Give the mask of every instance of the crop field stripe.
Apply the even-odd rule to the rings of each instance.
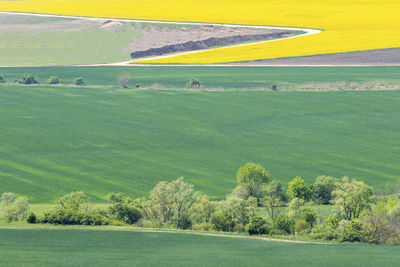
[[[188,266],[266,266],[366,266],[397,266],[400,257],[396,246],[381,246],[354,244],[334,244],[326,245],[316,244],[277,242],[236,238],[160,232],[107,231],[97,230],[93,226],[93,230],[75,229],[0,229],[0,256],[2,265],[42,265],[75,266],[93,265],[100,266]]]

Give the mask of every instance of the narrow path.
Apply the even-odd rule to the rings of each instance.
[[[58,15],[48,14],[30,13],[18,12],[4,12],[0,11],[0,14],[11,15],[24,15],[44,17],[64,18],[71,19],[77,19],[101,22],[111,21],[120,22],[141,22],[148,23],[184,25],[213,26],[233,27],[238,28],[268,29],[276,30],[299,31],[303,31],[306,33],[298,35],[278,39],[252,42],[241,44],[227,46],[216,48],[186,52],[176,53],[175,54],[159,56],[137,59],[129,61],[113,63],[101,64],[75,65],[73,66],[129,66],[134,65],[129,63],[139,62],[143,60],[149,60],[173,57],[188,54],[192,54],[211,50],[216,49],[225,49],[235,47],[245,46],[257,44],[277,41],[287,39],[297,38],[320,33],[323,31],[316,29],[289,27],[262,26],[260,25],[247,25],[225,24],[190,22],[159,21],[151,20],[120,19],[108,18],[97,18],[93,17],[73,16]],[[215,65],[227,66],[228,65],[216,64]]]

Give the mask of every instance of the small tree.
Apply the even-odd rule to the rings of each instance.
[[[327,176],[321,176],[316,179],[316,180],[312,189],[312,198],[315,203],[319,205],[325,205],[330,204],[330,203],[333,198],[332,192],[336,189],[338,181],[338,179],[333,177]]]
[[[117,79],[117,84],[122,88],[126,89],[130,88],[132,81],[131,77],[130,75],[125,73],[125,74],[120,75]]]
[[[187,88],[193,89],[197,89],[201,87],[200,81],[197,79],[194,78],[190,79],[188,83],[186,85]]]
[[[88,196],[83,192],[71,192],[71,193],[64,196],[57,201],[58,205],[59,203],[63,209],[68,209],[77,211],[83,209],[87,210],[88,208]]]
[[[37,218],[35,214],[33,212],[29,212],[27,216],[27,223],[31,224],[35,224],[37,222]]]
[[[73,83],[75,84],[73,85],[79,86],[83,86],[85,84],[83,78],[75,78]]]
[[[49,84],[59,84],[59,79],[57,77],[53,76],[51,77],[47,80],[48,85]]]
[[[108,200],[111,202],[111,207],[109,207],[109,213],[114,216],[119,220],[129,224],[133,224],[143,217],[140,207],[139,203],[138,203],[130,198],[125,197],[123,193],[113,193],[108,196]]]
[[[15,221],[20,221],[25,219],[26,218],[29,207],[29,206],[28,202],[26,198],[18,197],[16,197],[16,195],[12,193],[3,193],[2,196],[0,206],[0,218],[8,223]]]
[[[350,180],[348,177],[343,177],[341,185],[340,183],[339,188],[332,192],[335,197],[335,203],[336,209],[340,217],[349,220],[360,217],[362,211],[368,210],[375,201],[372,188],[361,181],[358,181],[355,179]]]
[[[279,209],[282,207],[286,200],[285,192],[284,191],[281,183],[277,181],[273,181],[267,185],[265,191],[265,197],[262,202],[263,204],[266,208],[269,215],[272,220],[274,220],[275,216],[279,214]]]
[[[38,84],[38,80],[37,79],[34,75],[30,74],[24,74],[21,79],[20,83],[23,84],[29,85],[30,84]]]
[[[5,81],[3,75],[0,75],[0,83],[5,83]]]
[[[306,201],[310,200],[312,193],[312,191],[302,178],[297,176],[297,177],[292,180],[288,185],[288,189],[287,193],[288,195],[291,199],[296,198],[302,199]]]
[[[243,187],[246,191],[248,196],[252,196],[258,199],[262,196],[261,195],[262,186],[268,183],[270,177],[270,173],[261,166],[261,165],[253,163],[247,163],[238,170],[237,175],[237,181],[238,185]]]
[[[269,230],[266,222],[263,218],[258,216],[255,216],[251,218],[249,222],[246,226],[246,231],[251,235],[257,235],[268,234],[269,232]]]

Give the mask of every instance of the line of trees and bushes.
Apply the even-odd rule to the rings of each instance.
[[[38,78],[35,75],[31,74],[25,74],[18,80],[14,80],[14,83],[22,84],[27,85],[33,85],[40,84],[40,82]],[[51,76],[45,83],[46,84],[55,85],[60,83],[59,79],[55,76]],[[73,79],[73,84],[77,86],[81,86],[85,85],[84,79],[80,77]],[[3,75],[0,75],[0,83],[5,83],[6,81]]]
[[[308,184],[300,177],[295,178],[285,187],[280,181],[272,180],[269,172],[259,164],[248,163],[237,171],[237,186],[226,199],[218,201],[212,200],[205,194],[194,190],[194,185],[185,182],[182,177],[170,182],[160,182],[151,191],[148,198],[132,199],[121,193],[113,193],[108,196],[109,206],[105,208],[91,208],[88,195],[83,192],[73,192],[59,199],[55,207],[39,216],[29,211],[28,201],[11,193],[3,193],[0,206],[0,218],[6,222],[26,220],[30,223],[73,225],[122,225],[127,224],[150,228],[174,228],[206,231],[247,232],[251,235],[294,235],[315,239],[384,244],[400,244],[400,193],[381,198],[375,195],[373,188],[360,181],[346,177],[340,179],[327,176],[319,176],[313,184]],[[324,217],[319,213],[320,208],[327,205],[333,209],[330,215]]]

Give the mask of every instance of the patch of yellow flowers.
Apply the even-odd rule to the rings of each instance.
[[[33,0],[8,1],[0,1],[0,11],[14,11],[70,15],[99,17],[201,22],[298,27],[321,29],[323,33],[267,43],[213,50],[148,61],[154,63],[211,63],[232,62],[285,57],[365,50],[395,47],[400,47],[400,0],[394,0]]]

